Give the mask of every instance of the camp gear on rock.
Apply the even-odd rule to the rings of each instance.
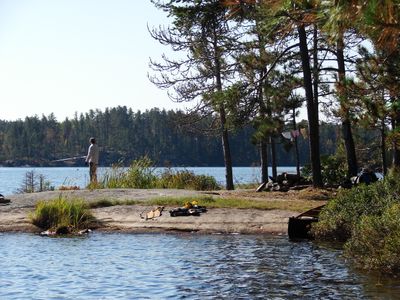
[[[378,178],[374,172],[369,168],[363,168],[360,175],[356,178],[355,183],[355,184],[359,184],[363,183],[367,185],[368,185],[377,181],[378,181]]]
[[[6,199],[1,193],[0,195],[0,204],[6,204],[11,202],[11,200],[10,199]]]
[[[170,215],[171,217],[182,216],[200,216],[201,211],[200,211],[197,209],[190,209],[182,207],[178,208],[177,208],[170,210]]]
[[[171,210],[170,211],[170,215],[171,217],[182,216],[200,216],[200,214],[205,212],[207,211],[206,207],[202,206],[198,206],[198,202],[197,201],[194,201],[190,202],[186,202],[183,207],[175,208]]]
[[[152,211],[147,212],[145,216],[143,216],[143,211],[140,215],[141,218],[146,220],[151,219],[153,219],[162,215],[162,211],[164,210],[164,207],[162,206],[151,210]]]

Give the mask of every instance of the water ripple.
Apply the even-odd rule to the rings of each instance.
[[[341,257],[341,251],[325,248],[309,242],[299,243],[291,243],[284,237],[225,235],[101,234],[95,233],[86,238],[46,238],[25,234],[0,234],[0,275],[2,279],[0,299],[356,299],[395,299],[400,289],[399,280],[389,280],[358,273],[350,268]]]

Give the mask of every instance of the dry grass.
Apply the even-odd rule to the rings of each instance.
[[[211,193],[214,195],[231,198],[239,198],[259,200],[270,201],[274,200],[287,201],[297,201],[301,200],[310,201],[326,201],[333,198],[336,193],[336,190],[318,189],[310,187],[302,190],[291,190],[287,192],[274,191],[272,192],[267,191],[263,192],[257,192],[253,189],[248,189],[229,191],[219,191],[215,193]]]
[[[93,201],[89,204],[90,208],[102,207],[120,205],[132,205],[161,206],[182,206],[187,202],[197,201],[201,206],[205,206],[209,208],[230,208],[249,209],[272,210],[285,210],[289,211],[302,212],[315,207],[322,205],[326,203],[327,196],[326,192],[316,190],[287,192],[288,193],[278,192],[269,192],[257,193],[252,190],[238,190],[234,191],[221,191],[210,193],[205,193],[202,195],[186,197],[158,197],[145,200],[108,200],[102,199],[97,201]]]

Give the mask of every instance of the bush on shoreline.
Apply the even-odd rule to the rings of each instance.
[[[156,179],[155,172],[155,168],[153,167],[153,163],[147,156],[132,162],[129,168],[125,168],[119,164],[113,165],[111,169],[107,172],[103,176],[100,181],[100,188],[141,188],[145,189],[152,188]]]
[[[360,220],[354,229],[353,236],[345,245],[345,251],[358,265],[362,265],[366,269],[377,269],[383,272],[396,273],[400,273],[400,258],[399,254],[400,248],[400,204],[393,204],[385,209],[382,215],[376,215],[362,216]]]
[[[346,190],[340,191],[336,198],[330,201],[322,211],[319,218],[319,222],[313,225],[312,232],[317,239],[324,240],[339,241],[344,243],[344,252],[346,256],[351,258],[361,267],[365,269],[370,269],[379,270],[383,272],[400,272],[400,258],[397,256],[400,251],[400,177],[397,175],[389,175],[382,181],[367,186],[361,185],[350,190]]]
[[[215,190],[220,188],[214,177],[205,175],[196,175],[192,172],[187,170],[175,171],[171,169],[167,169],[160,174],[156,174],[156,169],[153,162],[148,157],[144,157],[134,161],[128,169],[115,164],[103,177],[97,186],[89,186],[89,188],[134,188],[147,189],[156,188],[205,190]]]
[[[214,177],[205,175],[196,175],[192,172],[187,170],[178,171],[174,171],[171,169],[167,169],[157,178],[156,187],[161,188],[191,189],[196,190],[215,190],[220,189]]]
[[[79,199],[69,200],[59,197],[61,198],[50,201],[39,201],[36,205],[35,210],[30,217],[33,224],[45,230],[51,230],[56,232],[60,228],[69,228],[71,232],[74,232],[83,229],[87,229],[90,225],[94,218],[89,210],[87,205],[84,201]]]

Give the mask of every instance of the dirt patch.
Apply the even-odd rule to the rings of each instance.
[[[335,194],[335,190],[323,189],[317,189],[312,187],[308,187],[302,190],[290,190],[286,192],[275,191],[271,192],[267,191],[263,192],[257,192],[253,190],[239,190],[227,191],[225,190],[216,192],[219,196],[224,197],[252,199],[257,200],[268,200],[272,201],[277,200],[288,201],[309,200],[322,201],[326,201],[332,198]]]

